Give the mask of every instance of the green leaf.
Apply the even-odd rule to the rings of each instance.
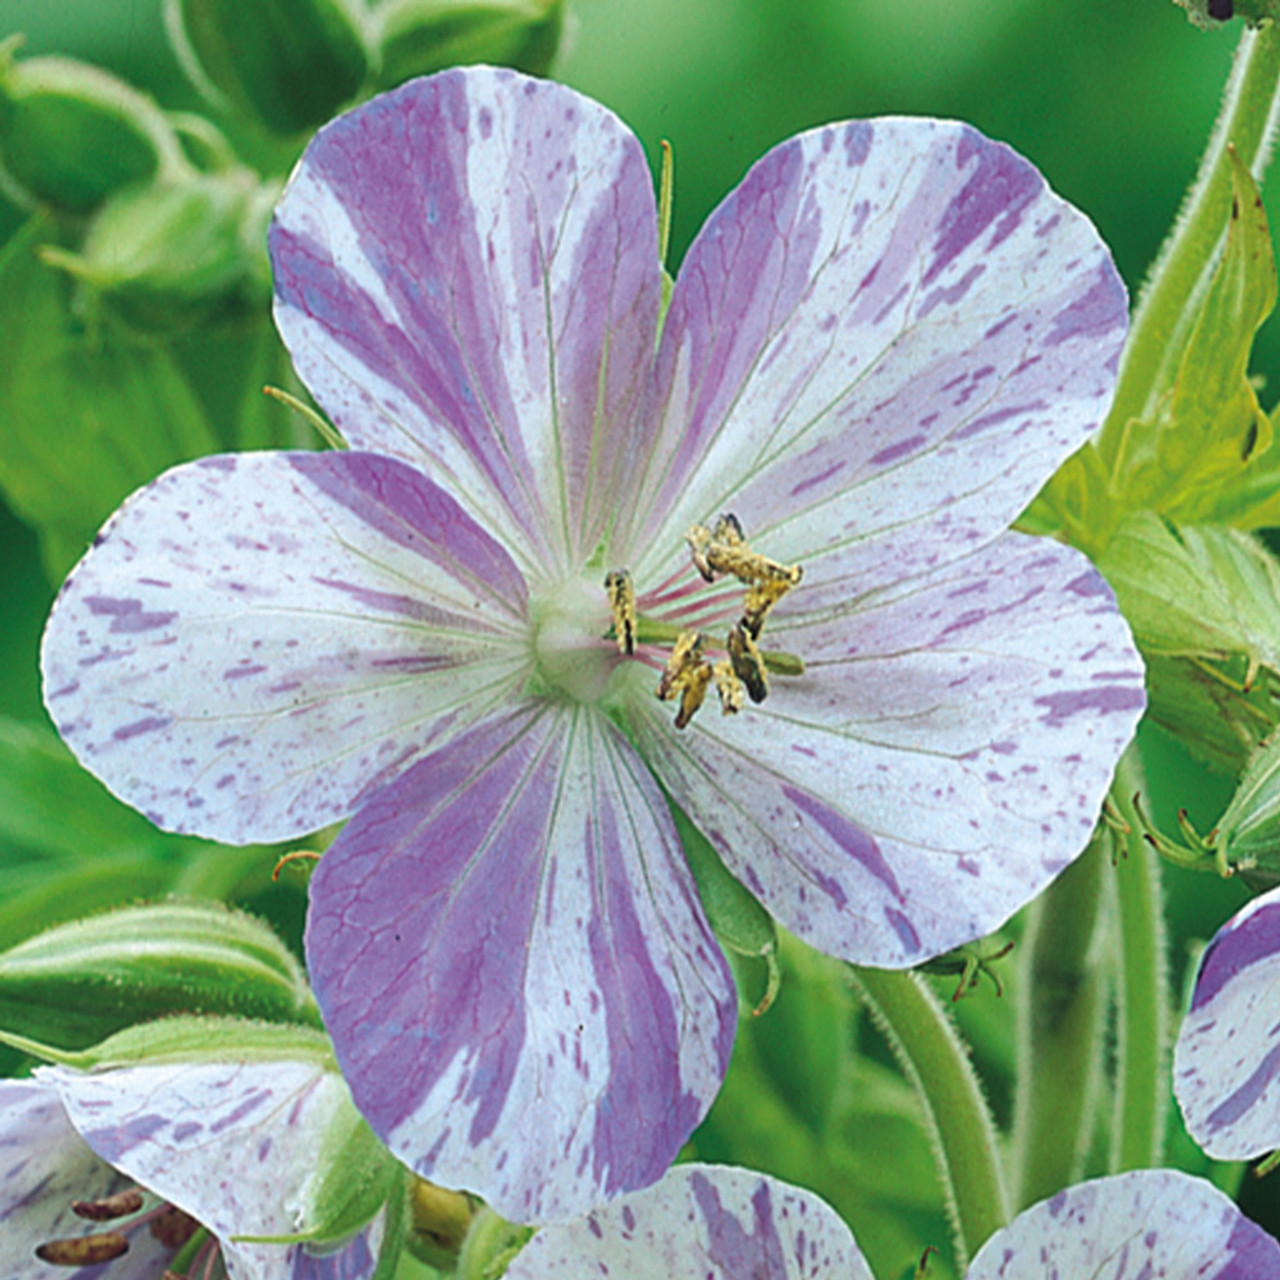
[[[1113,466],[1113,488],[1125,510],[1152,509],[1191,522],[1216,506],[1216,489],[1224,483],[1238,484],[1253,459],[1266,453],[1272,442],[1271,427],[1248,380],[1247,369],[1254,336],[1276,303],[1276,270],[1268,226],[1260,194],[1245,165],[1231,152],[1233,195],[1225,249],[1179,367],[1174,387],[1162,400],[1152,423],[1131,420],[1123,429]]]
[[[319,1015],[298,962],[270,928],[253,917],[214,903],[166,903],[121,908],[49,929],[0,955],[0,1029],[62,1049],[82,1049],[101,1042],[126,1027],[175,1014],[214,1014],[320,1026]]]
[[[1148,668],[1149,711],[1153,719],[1180,738],[1190,753],[1222,771],[1239,773],[1256,747],[1280,721],[1280,566],[1254,537],[1239,531],[1208,526],[1179,526],[1150,512],[1140,512],[1123,522],[1099,562],[1133,631]]]
[[[49,222],[36,217],[0,252],[0,352],[0,488],[14,511],[38,530],[46,571],[57,581],[86,548],[97,529],[127,494],[176,462],[216,451],[217,444],[199,405],[168,353],[159,346],[134,344],[106,327],[94,336],[77,327],[67,298],[67,281],[36,258],[35,247],[53,236]]]

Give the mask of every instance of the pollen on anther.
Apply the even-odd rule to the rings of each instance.
[[[614,632],[620,652],[628,656],[634,653],[636,640],[637,614],[635,590],[629,571],[624,568],[607,573],[604,584],[608,595],[613,621]]]

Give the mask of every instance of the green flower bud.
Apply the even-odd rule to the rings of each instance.
[[[453,65],[483,62],[509,66],[535,74],[545,73],[557,51],[563,27],[564,0],[388,0],[376,12],[380,66],[377,76],[378,88],[390,88],[418,75],[428,74]]]
[[[112,197],[93,220],[79,254],[50,246],[41,251],[45,261],[79,278],[128,324],[145,331],[168,332],[195,323],[207,323],[259,310],[266,305],[269,292],[265,245],[265,219],[276,190],[262,188],[246,169],[226,174],[192,176],[183,181],[130,188]]]
[[[1254,753],[1232,798],[1207,843],[1222,863],[1233,871],[1242,874],[1250,886],[1271,888],[1280,880],[1280,737],[1273,737]]]
[[[356,12],[348,0],[166,0],[165,16],[170,38],[186,71],[205,97],[221,109],[254,119],[275,134],[288,136],[320,126],[357,93],[368,71],[368,51]]]
[[[1248,25],[1256,28],[1263,20],[1280,18],[1280,0],[1175,0],[1178,4],[1186,10],[1191,21],[1202,28],[1214,28],[1237,16],[1243,18]]]
[[[71,1051],[100,1043],[126,1027],[179,1013],[232,1014],[274,1022],[319,1025],[319,1016],[298,962],[268,926],[253,918],[212,902],[168,903],[123,908],[49,929],[0,955],[0,1031]]]
[[[92,66],[69,59],[45,57],[16,61],[12,56],[15,40],[0,46],[0,163],[8,177],[27,198],[68,214],[81,215],[92,211],[111,193],[130,183],[142,181],[183,164],[176,136],[156,104],[118,78]]]

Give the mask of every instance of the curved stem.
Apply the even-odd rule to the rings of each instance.
[[[1132,798],[1142,787],[1143,779],[1136,746],[1131,746],[1119,762],[1111,799],[1131,826],[1116,872],[1119,924],[1117,944],[1119,950],[1116,1099],[1111,1158],[1112,1172],[1150,1167],[1160,1163],[1164,1148],[1170,1020],[1159,860],[1142,836]]]
[[[922,1102],[955,1238],[958,1271],[963,1271],[973,1253],[998,1229],[1008,1224],[1010,1214],[995,1126],[966,1050],[942,1004],[917,974],[853,967],[853,977],[873,1017]]]
[[[1017,1170],[1016,1207],[1022,1208],[1049,1197],[1079,1179],[1094,1127],[1102,1073],[1107,984],[1105,962],[1094,942],[1104,903],[1114,837],[1108,825],[1100,823],[1086,851],[1057,878],[1036,904],[1020,949],[1023,972],[1019,986],[1018,1089],[1012,1148],[1012,1167]]]
[[[1243,33],[1214,132],[1178,218],[1140,295],[1123,355],[1115,398],[1098,446],[1109,465],[1129,419],[1149,417],[1161,396],[1171,385],[1198,312],[1197,302],[1209,285],[1227,224],[1232,189],[1227,148],[1231,145],[1261,183],[1280,114],[1280,24],[1268,23],[1258,30]]]

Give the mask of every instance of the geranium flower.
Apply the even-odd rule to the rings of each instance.
[[[625,1276],[629,1280],[667,1280],[674,1276],[696,1276],[703,1280],[873,1280],[872,1273],[844,1222],[814,1194],[743,1169],[685,1164],[672,1169],[655,1187],[626,1197],[577,1221],[541,1229],[505,1271],[509,1280],[559,1280],[587,1275]],[[1280,1274],[1280,1245],[1241,1213],[1227,1197],[1206,1181],[1170,1170],[1142,1170],[1080,1184],[1028,1209],[984,1243],[966,1273],[967,1280],[1119,1280],[1129,1277],[1159,1277],[1163,1280],[1260,1280]]]
[[[1189,1011],[1180,1028],[1174,1054],[1174,1090],[1191,1137],[1215,1160],[1246,1160],[1280,1148],[1280,912],[1280,889],[1274,889],[1247,904],[1219,930],[1202,956]]]
[[[338,1247],[244,1242],[235,1237],[296,1234],[309,1185],[323,1166],[326,1137],[340,1107],[351,1110],[346,1088],[338,1074],[309,1061],[276,1060],[245,1063],[191,1062],[143,1065],[89,1073],[63,1068],[40,1068],[33,1079],[0,1081],[0,1254],[8,1280],[48,1280],[53,1274],[128,1280],[154,1280],[182,1251],[192,1277],[228,1276],[231,1280],[365,1280],[373,1275],[384,1224],[382,1213]]]
[[[1007,532],[1012,519],[1105,412],[1125,327],[1125,293],[1093,228],[1012,151],[957,123],[896,119],[836,125],[794,137],[763,157],[689,248],[664,319],[651,177],[639,143],[609,111],[567,88],[484,67],[417,80],[322,129],[292,176],[271,233],[278,323],[303,378],[351,445],[349,452],[221,456],[177,468],[128,501],[66,584],[44,645],[47,706],[87,767],[161,825],[233,842],[287,838],[354,814],[313,877],[307,947],[311,980],[355,1099],[377,1133],[423,1177],[481,1193],[508,1219],[564,1218],[659,1177],[711,1103],[728,1064],[737,1008],[729,970],[704,918],[667,806],[672,797],[783,924],[819,949],[866,964],[905,967],[994,929],[1079,853],[1144,702],[1140,664],[1108,588],[1075,550]]]

